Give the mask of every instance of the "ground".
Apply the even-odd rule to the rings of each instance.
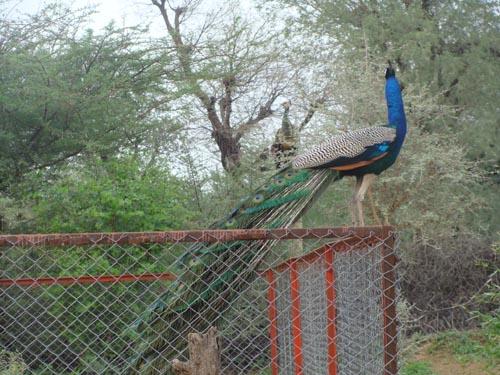
[[[408,363],[403,370],[402,375],[493,375],[498,374],[499,368],[489,367],[486,363],[477,361],[461,361],[452,353],[448,350],[433,351],[429,352],[428,346],[422,348]]]
[[[479,331],[461,332],[448,332],[427,338],[423,344],[417,346],[411,355],[407,355],[404,360],[405,364],[401,370],[401,375],[493,375],[500,374],[500,338],[498,334],[498,316],[490,326],[484,328]]]

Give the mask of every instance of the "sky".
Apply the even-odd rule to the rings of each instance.
[[[120,26],[129,26],[151,24],[150,33],[164,32],[164,26],[156,8],[152,5],[150,0],[58,0],[58,2],[74,8],[80,8],[88,6],[94,6],[97,12],[91,19],[90,28],[99,29],[105,26],[113,20]],[[48,0],[0,0],[0,6],[5,9],[9,15],[13,17],[18,14],[33,14],[40,10],[45,4],[55,2]],[[208,8],[216,7],[228,1],[222,0],[204,0],[200,10]],[[245,10],[251,10],[254,6],[253,0],[240,0],[236,2]],[[173,0],[172,4],[180,4],[183,2]]]
[[[152,22],[156,28],[162,26],[157,22],[153,22],[158,20],[157,10],[152,6],[150,0],[59,0],[59,2],[73,8],[80,8],[90,6],[94,6],[97,11],[92,17],[90,21],[90,26],[95,29],[99,29],[105,26],[113,20],[120,26],[130,26]],[[41,9],[44,5],[54,1],[38,0],[7,0],[7,3],[3,7],[8,9],[9,16],[26,13],[31,14],[35,13]]]

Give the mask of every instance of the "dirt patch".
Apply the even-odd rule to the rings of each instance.
[[[457,360],[453,354],[447,351],[442,351],[429,353],[428,349],[428,345],[426,345],[415,355],[414,360],[417,361],[423,361],[429,363],[433,371],[438,375],[493,375],[498,374],[498,369],[487,369],[485,365],[479,362],[472,362],[462,363]]]

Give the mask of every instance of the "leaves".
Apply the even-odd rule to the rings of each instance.
[[[124,146],[144,139],[157,126],[147,114],[156,105],[155,101],[146,101],[147,95],[155,92],[157,83],[153,78],[156,66],[154,58],[141,43],[138,29],[118,29],[111,25],[99,35],[90,30],[75,30],[70,21],[83,15],[69,11],[62,15],[56,6],[43,9],[44,18],[31,25],[22,20],[14,24],[0,18],[0,23],[11,26],[5,29],[0,60],[0,189],[5,190],[8,181],[17,181],[29,171],[62,165],[69,160],[74,160],[83,154],[97,154],[104,158],[114,155]],[[33,34],[28,40],[19,40],[26,27],[36,28],[51,22],[61,29],[52,39],[47,39],[45,33]]]
[[[58,182],[35,193],[32,209],[36,216],[33,226],[37,231],[50,232],[99,232],[122,231],[147,231],[185,228],[196,216],[194,209],[190,207],[191,198],[185,192],[183,183],[163,170],[151,167],[144,170],[137,161],[124,159],[97,163],[91,168],[83,168],[75,170],[68,170]]]

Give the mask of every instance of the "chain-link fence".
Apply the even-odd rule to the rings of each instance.
[[[168,373],[171,359],[186,359],[187,334],[216,326],[220,334],[222,374],[371,374],[396,374],[398,369],[394,237],[390,227],[357,228],[181,231],[144,233],[25,235],[0,236],[0,343],[3,350],[20,354],[32,374],[115,374],[136,373],[159,374]]]

